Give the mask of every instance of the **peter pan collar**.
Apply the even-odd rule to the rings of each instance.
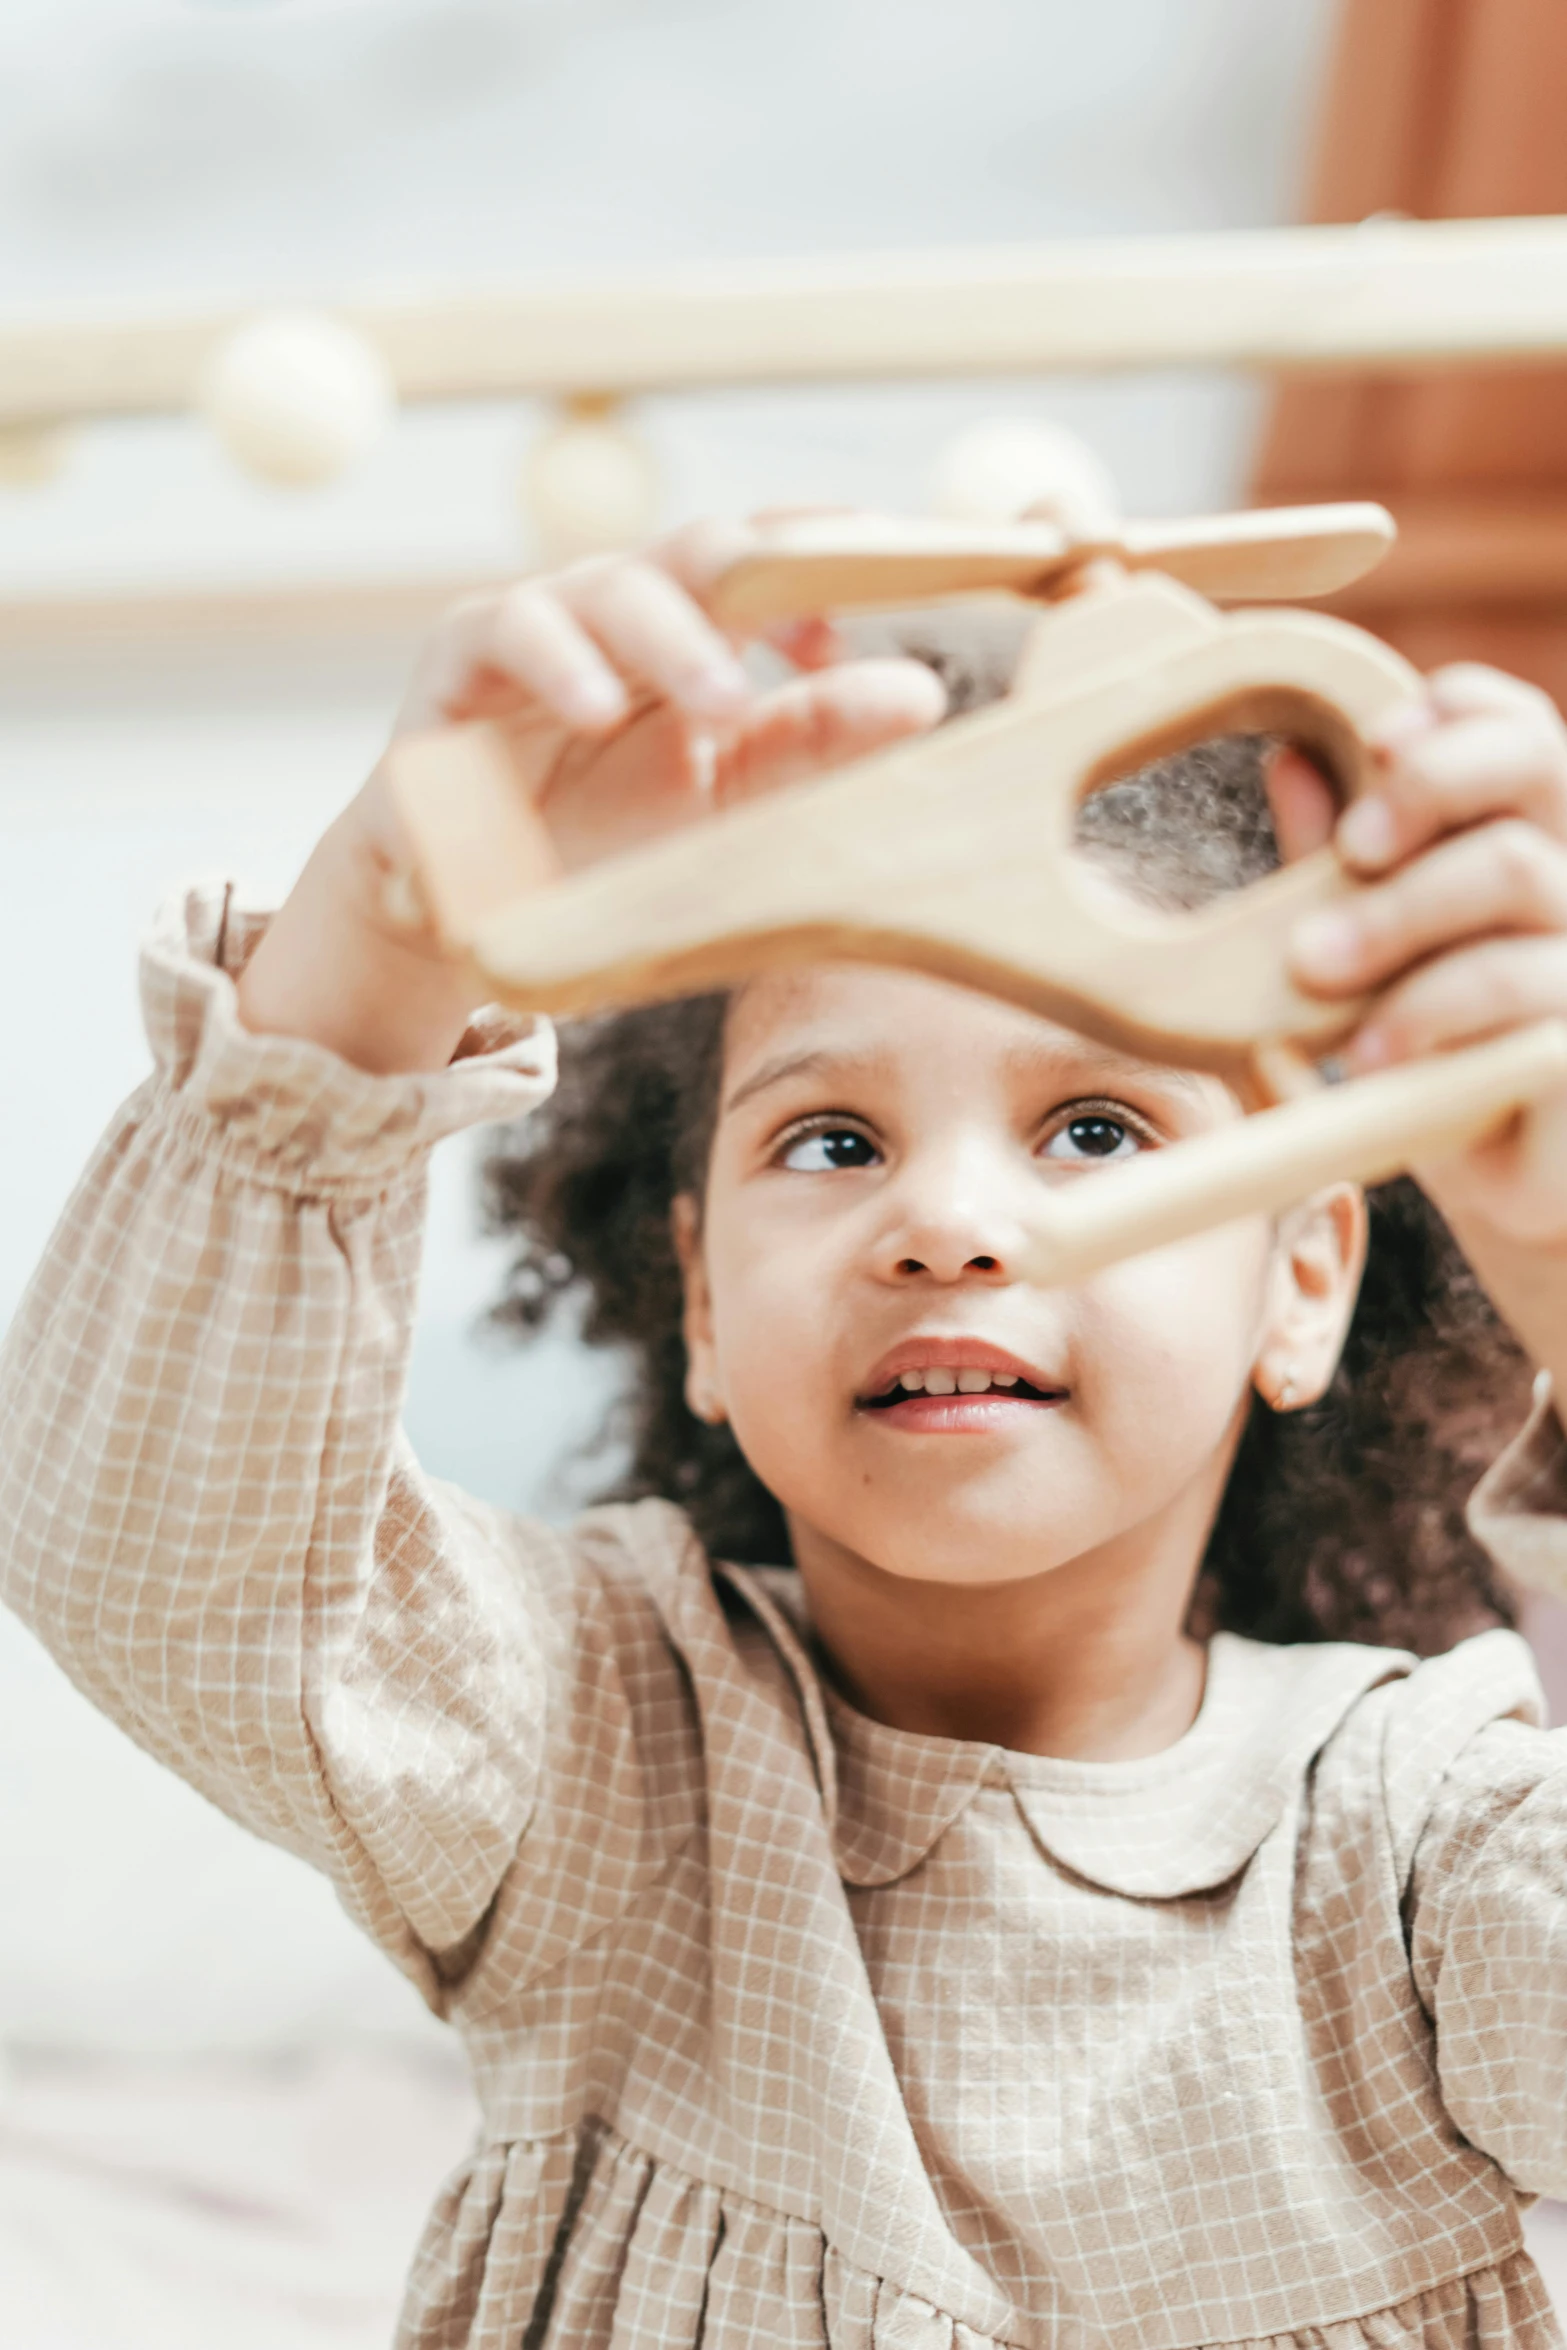
[[[1406,1675],[1415,1660],[1399,1652],[1332,1643],[1277,1647],[1222,1633],[1212,1638],[1203,1703],[1189,1732],[1165,1751],[1136,1761],[1096,1763],[1018,1753],[1000,1746],[913,1734],[876,1723],[854,1709],[821,1679],[810,1659],[799,1579],[787,1571],[725,1570],[726,1578],[745,1595],[785,1656],[800,1697],[841,1879],[858,1888],[890,1885],[918,1865],[986,1785],[1009,1787],[1039,1846],[1076,1875],[1109,1891],[1141,1898],[1174,1898],[1211,1889],[1236,1875],[1283,1816],[1312,1760],[1359,1698],[1380,1682]]]

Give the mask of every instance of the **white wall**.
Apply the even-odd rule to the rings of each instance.
[[[793,0],[446,0],[189,6],[10,0],[0,34],[0,307],[200,294],[238,300],[413,277],[450,283],[709,256],[1265,221],[1287,215],[1328,6],[1318,0]],[[151,905],[182,874],[231,869],[273,894],[374,753],[407,648],[391,645],[0,659],[0,1321],[6,1317],[93,1136],[144,1065],[131,992],[134,938]],[[248,1841],[98,1723],[14,1623],[0,1622],[0,2039],[107,2047],[274,2046],[353,2028],[418,2029],[414,2002],[299,1866]],[[0,502],[0,590],[502,562],[526,555],[511,486],[528,419],[501,411],[414,419],[354,480],[311,500],[269,495],[231,476],[191,432],[156,426],[88,434],[57,488]],[[1244,467],[1252,397],[1240,386],[1189,381],[732,396],[649,406],[672,513],[806,496],[918,505],[941,438],[965,418],[1023,408],[1072,423],[1108,455],[1135,510],[1203,506],[1232,492]],[[510,1502],[537,1496],[565,1441],[594,1422],[604,1375],[564,1346],[500,1363],[470,1335],[497,1261],[473,1240],[464,1158],[442,1160],[409,1421],[430,1466]]]

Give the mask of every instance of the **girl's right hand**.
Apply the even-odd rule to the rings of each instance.
[[[698,524],[646,554],[596,558],[456,607],[428,644],[398,722],[397,733],[484,718],[506,731],[517,767],[567,866],[581,866],[742,798],[812,777],[936,724],[945,706],[942,688],[928,667],[912,660],[843,661],[825,624],[805,623],[782,645],[802,673],[768,694],[755,693],[730,641],[704,608],[711,583],[755,542],[743,526]],[[436,1069],[448,1062],[480,995],[469,964],[446,953],[431,930],[407,927],[388,910],[388,881],[410,862],[390,794],[379,769],[319,844],[238,981],[240,1019],[253,1031],[305,1036],[369,1071]]]

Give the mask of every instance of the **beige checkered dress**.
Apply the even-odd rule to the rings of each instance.
[[[161,929],[144,968],[159,1073],[117,1119],[67,1213],[4,1355],[0,1546],[6,1594],[100,1707],[237,1819],[328,1870],[350,1910],[467,2038],[483,2105],[481,2141],[440,2199],[417,2257],[400,2337],[407,2350],[1091,2350],[1288,2341],[1324,2350],[1553,2344],[1556,2327],[1519,2235],[1519,2195],[1567,2190],[1567,1744],[1536,1727],[1537,1690],[1521,1643],[1494,1632],[1431,1664],[1352,1646],[1273,1649],[1220,1637],[1194,1729],[1153,1760],[1093,1765],[897,1733],[860,1719],[821,1685],[797,1621],[790,1577],[711,1568],[672,1506],[602,1510],[562,1535],[477,1504],[423,1476],[395,1433],[414,1299],[426,1146],[463,1123],[520,1112],[548,1088],[548,1040],[495,1034],[435,1078],[375,1078],[234,1024],[230,979],[255,926],[197,893]],[[1564,1474],[1545,1410],[1485,1488],[1481,1522],[1511,1565],[1560,1572]]]

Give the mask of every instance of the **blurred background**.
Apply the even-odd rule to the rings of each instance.
[[[1547,10],[1516,1],[1267,0],[703,0],[9,0],[0,29],[0,325],[65,308],[116,317],[203,302],[234,310],[649,272],[675,264],[1413,213],[1556,210],[1563,56]],[[442,581],[527,566],[552,550],[537,451],[560,421],[535,403],[423,408],[397,418],[340,477],[306,490],[259,481],[185,420],[0,435],[0,1324],[7,1318],[98,1130],[146,1066],[134,995],[134,944],[158,899],[190,874],[229,873],[266,904],[375,757],[430,600]],[[17,1625],[0,1616],[0,2336],[9,2350],[384,2343],[422,2210],[469,2130],[466,2090],[444,2036],[304,1869],[242,1836],[98,1721]],[[1106,461],[1130,513],[1186,512],[1270,495],[1390,495],[1426,537],[1477,532],[1492,556],[1484,611],[1449,570],[1383,621],[1419,652],[1497,651],[1553,681],[1564,638],[1558,590],[1508,571],[1501,542],[1555,493],[1560,380],[1537,370],[1522,380],[1277,388],[1194,373],[642,398],[623,471],[650,520],[804,500],[929,509],[974,430],[1006,419],[1069,426]],[[479,1326],[499,1262],[476,1228],[469,1148],[441,1156],[408,1422],[426,1465],[508,1505],[563,1507],[560,1464],[600,1420],[614,1371],[560,1338],[507,1354]],[[1480,164],[1455,94],[1499,89]]]

